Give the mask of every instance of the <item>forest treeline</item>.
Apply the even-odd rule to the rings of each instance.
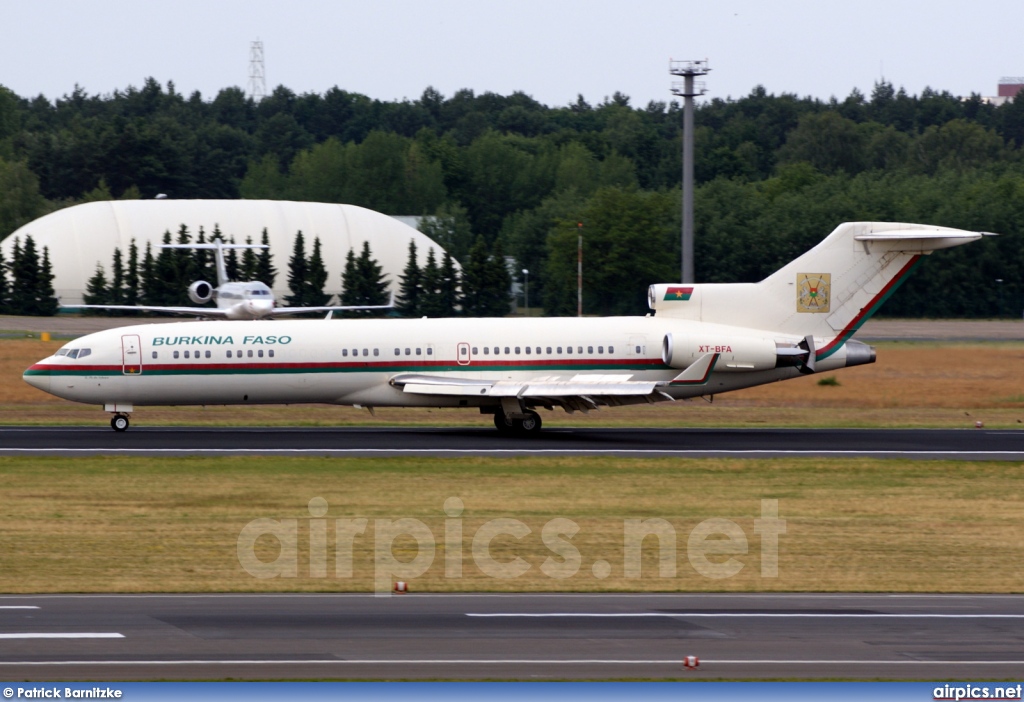
[[[581,98],[566,106],[548,107],[519,92],[506,96],[462,90],[447,98],[429,87],[418,99],[386,102],[334,88],[322,94],[297,94],[282,86],[257,104],[237,88],[225,88],[210,100],[149,79],[142,86],[101,96],[78,90],[56,101],[18,96],[0,86],[0,237],[47,211],[89,200],[133,197],[290,199],[356,204],[390,214],[433,215],[423,229],[466,267],[472,249],[482,243],[491,259],[499,250],[530,272],[531,300],[551,315],[575,313],[576,236],[582,222],[586,314],[644,313],[646,285],[679,279],[681,107],[672,101],[635,106],[621,93],[591,105]],[[840,222],[855,220],[913,221],[1003,234],[969,246],[933,255],[885,306],[884,314],[914,316],[1020,316],[1024,297],[1020,274],[1024,258],[1024,99],[996,107],[973,95],[965,99],[929,88],[915,96],[882,81],[871,92],[827,100],[770,94],[760,86],[739,99],[710,99],[696,112],[696,273],[698,282],[756,281],[819,241]]]

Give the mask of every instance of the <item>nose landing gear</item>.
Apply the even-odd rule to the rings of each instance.
[[[129,426],[129,419],[127,415],[121,414],[115,414],[111,419],[110,424],[113,429],[118,432],[125,432]]]

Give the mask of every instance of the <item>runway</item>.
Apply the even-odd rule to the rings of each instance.
[[[391,456],[458,456],[609,455],[627,457],[863,457],[956,460],[1024,460],[1024,431],[919,429],[726,429],[562,428],[546,429],[537,437],[504,437],[492,429],[408,427],[380,428],[154,428],[137,425],[120,434],[103,425],[91,427],[0,427],[0,455],[80,456],[87,455],[214,456],[232,455]]]
[[[1024,596],[729,594],[640,595],[622,594],[568,595],[301,595],[156,595],[0,596],[0,676],[5,680],[255,679],[398,678],[602,679],[615,678],[775,678],[1018,679],[1024,676],[1024,659],[1019,634],[1024,623]],[[699,668],[684,669],[684,656],[698,656]]]

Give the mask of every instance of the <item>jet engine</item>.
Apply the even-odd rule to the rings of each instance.
[[[715,367],[715,371],[731,371],[736,372],[774,369],[777,365],[779,356],[774,339],[753,336],[709,334],[705,335],[682,335],[666,334],[663,341],[662,352],[662,359],[665,364],[675,369],[684,369],[706,353],[719,353],[719,359]]]
[[[213,296],[213,287],[208,283],[204,281],[196,281],[189,286],[188,291],[189,298],[196,304],[203,304],[209,302]]]

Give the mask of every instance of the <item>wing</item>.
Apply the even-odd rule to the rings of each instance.
[[[179,307],[116,305],[75,305],[73,306],[62,306],[60,309],[70,311],[84,309],[95,309],[112,310],[158,312],[191,316],[198,316],[222,318],[226,318],[228,310],[215,308],[195,307]]]
[[[329,306],[307,307],[281,307],[275,306],[272,313],[273,317],[309,313],[361,310],[377,310],[392,309],[395,305],[389,304],[390,305],[370,306]]]
[[[619,405],[671,401],[675,399],[664,390],[670,386],[706,384],[720,354],[705,354],[672,380],[633,380],[631,375],[579,375],[569,378],[550,376],[532,378],[525,380],[497,380],[418,374],[397,375],[389,382],[407,393],[425,395],[474,398],[516,398],[531,406],[542,406],[551,409],[557,404],[568,412],[598,409],[602,405]]]

